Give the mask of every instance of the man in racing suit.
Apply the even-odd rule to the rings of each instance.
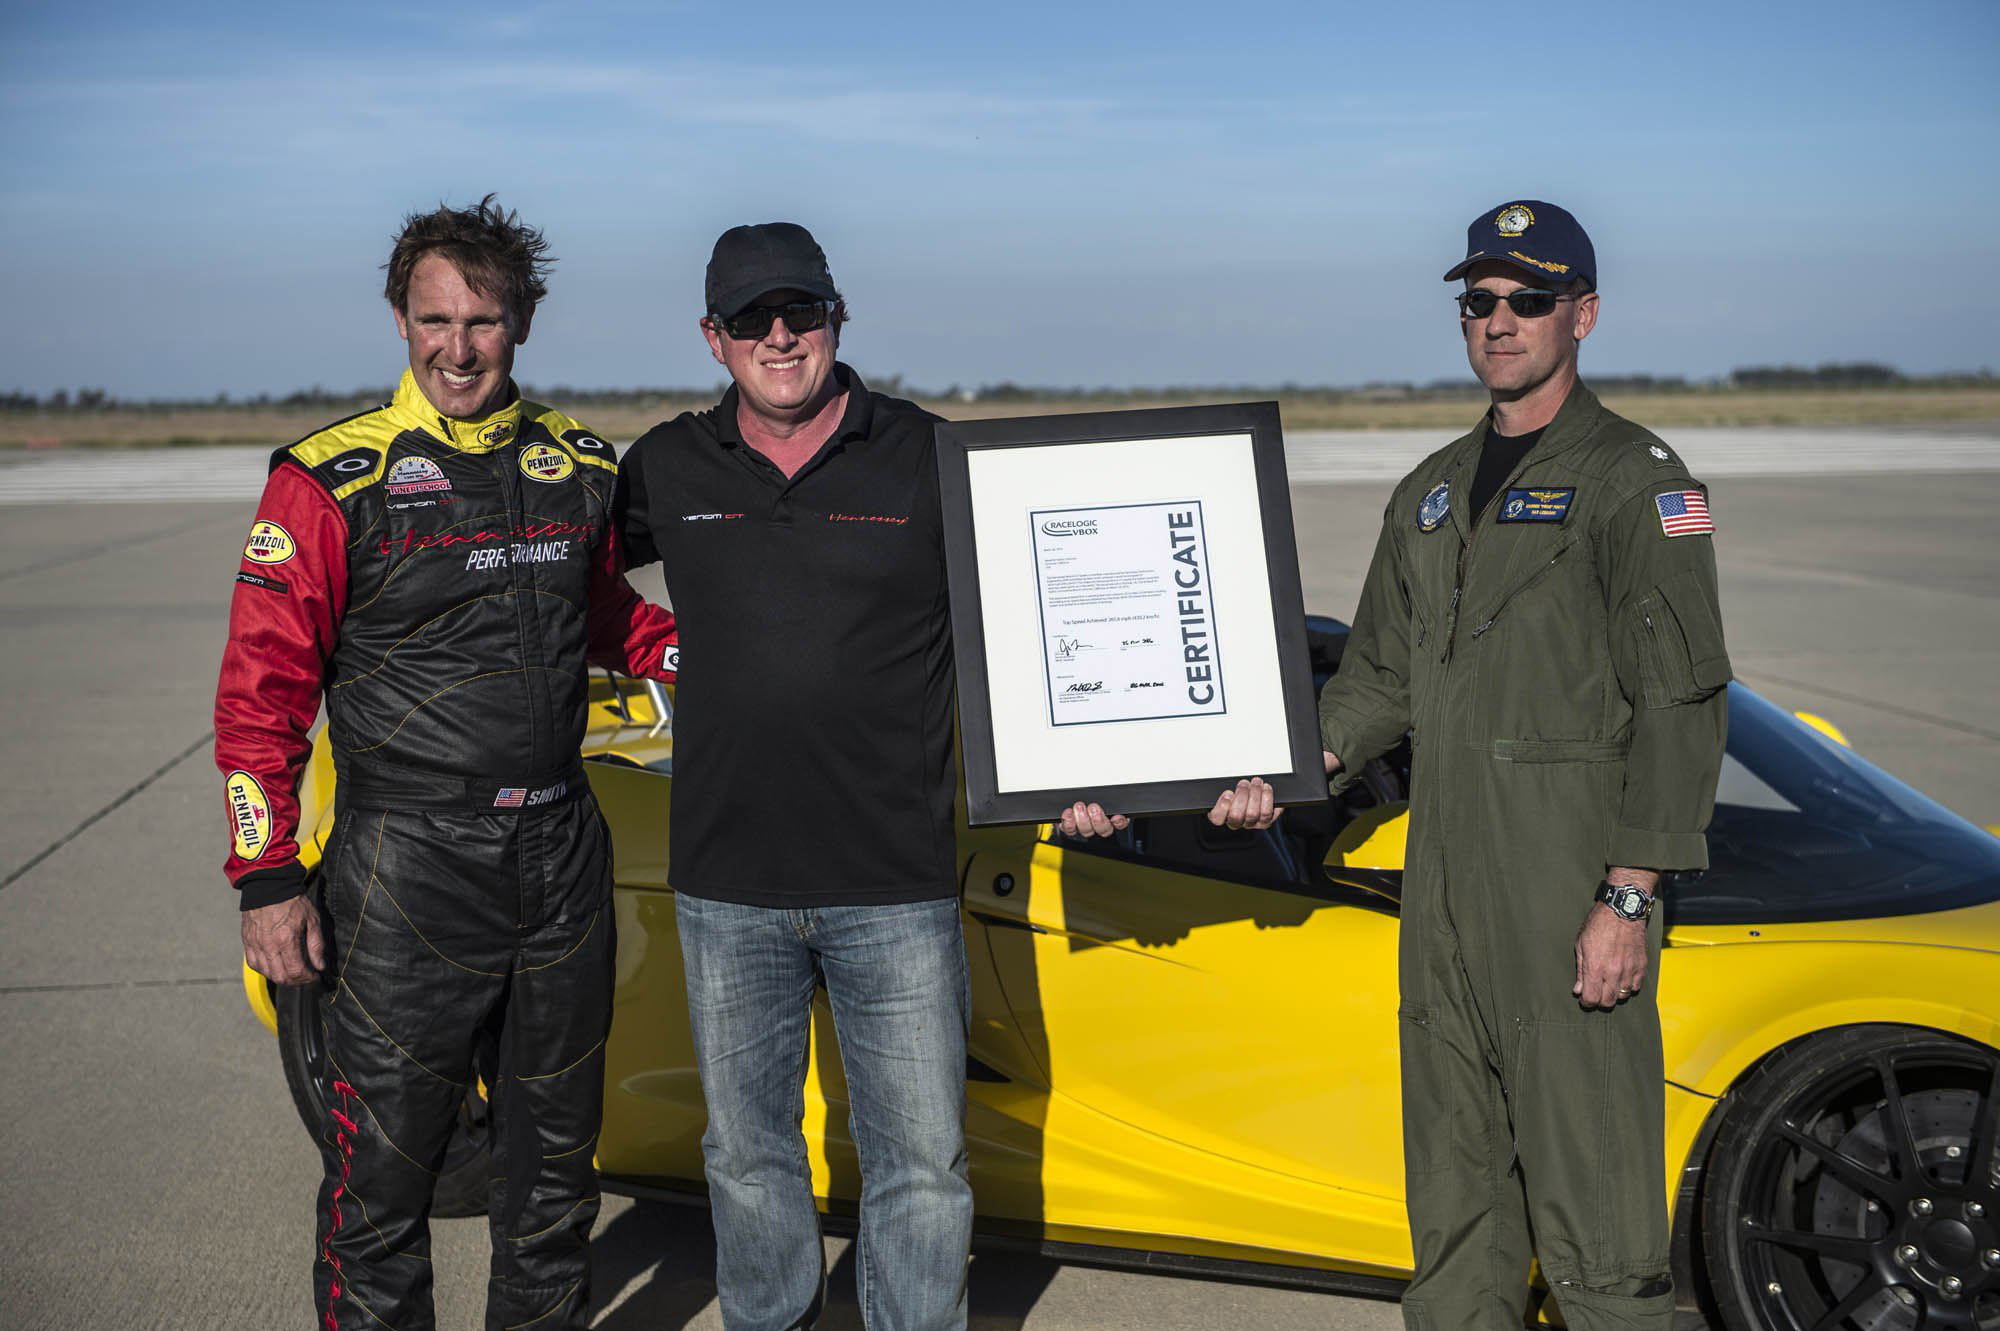
[[[665,679],[674,623],[625,584],[608,512],[616,471],[612,447],[569,417],[518,396],[510,365],[544,289],[545,242],[488,198],[474,208],[411,216],[390,260],[388,294],[411,364],[392,400],[277,451],[238,574],[216,705],[217,754],[234,841],[226,873],[240,891],[246,958],[283,985],[321,981],[331,1118],[324,1139],[315,1288],[324,1327],[432,1326],[428,1217],[434,1181],[460,1105],[479,1075],[487,1076],[496,1169],[487,1326],[583,1327],[589,1312],[588,1237],[598,1206],[593,1164],[612,983],[611,863],[606,831],[578,762],[586,711],[586,660]],[[296,791],[322,693],[339,787],[319,878],[325,921],[306,895]],[[492,1073],[473,1066],[482,1041],[498,1051]]]
[[[1491,394],[1492,410],[1475,430],[1424,461],[1393,492],[1340,670],[1320,699],[1322,738],[1342,785],[1408,731],[1413,753],[1411,834],[1400,935],[1400,1023],[1407,1194],[1417,1272],[1402,1305],[1411,1331],[1520,1328],[1527,1301],[1531,1246],[1571,1328],[1666,1331],[1673,1314],[1665,1207],[1662,1050],[1658,1010],[1647,977],[1657,970],[1662,924],[1652,907],[1661,871],[1700,867],[1723,747],[1729,663],[1723,646],[1706,491],[1658,437],[1606,410],[1576,376],[1577,347],[1597,318],[1594,252],[1580,225],[1554,205],[1526,200],[1485,213],[1471,225],[1460,306],[1469,362]]]

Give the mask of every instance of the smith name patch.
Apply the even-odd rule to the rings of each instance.
[[[1496,520],[1502,523],[1525,522],[1560,523],[1565,519],[1576,492],[1576,487],[1557,488],[1520,488],[1506,490]]]

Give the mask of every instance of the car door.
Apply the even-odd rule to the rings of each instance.
[[[1153,1230],[1288,1251],[1338,1253],[1387,1266],[1405,1263],[1396,1027],[1396,918],[1390,901],[1327,878],[1306,837],[1218,830],[1196,815],[1142,818],[1114,841],[1070,841],[1044,834],[975,848],[968,862],[965,902],[1016,1032],[1049,1092],[1042,1153],[1042,1200],[1049,1222],[1119,1226],[1123,1217],[1150,1218]]]

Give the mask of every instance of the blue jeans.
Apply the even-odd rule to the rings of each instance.
[[[727,1331],[786,1331],[811,1325],[824,1298],[825,1263],[801,1126],[812,998],[817,977],[826,984],[850,1097],[850,1128],[861,1166],[862,1190],[856,1260],[859,1305],[868,1331],[957,1331],[967,1325],[966,1270],[973,1207],[964,1142],[966,1045],[970,1005],[966,954],[956,898],[902,905],[782,909],[733,904],[682,895],[676,901],[695,1051],[710,1118],[703,1145],[716,1236],[718,1295]]]

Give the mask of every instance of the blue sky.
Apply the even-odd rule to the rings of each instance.
[[[1901,4],[1459,5],[931,5],[505,4],[492,6],[8,3],[0,8],[0,227],[11,259],[0,279],[0,390],[101,387],[123,396],[185,397],[389,383],[402,361],[377,271],[405,211],[494,192],[547,232],[561,261],[516,373],[535,386],[711,385],[719,374],[697,332],[702,269],[716,233],[740,221],[798,219],[819,235],[854,314],[842,354],[862,371],[916,384],[1343,384],[1465,375],[1444,270],[1460,255],[1471,216],[1515,197],[1555,199],[1582,218],[1598,248],[1604,315],[1585,351],[1585,371],[1712,375],[1742,364],[1871,359],[1920,373],[2000,367],[1989,285],[2000,248],[2000,6],[1985,0]]]

